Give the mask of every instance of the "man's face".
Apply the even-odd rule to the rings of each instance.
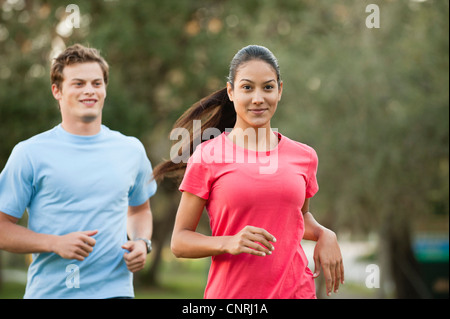
[[[52,86],[52,92],[56,100],[58,100],[60,106],[63,122],[80,123],[86,124],[96,121],[101,122],[101,116],[105,98],[106,98],[106,86],[104,82],[102,69],[97,62],[88,62],[86,63],[78,63],[71,65],[65,67],[63,71],[63,80],[60,90],[54,83]]]

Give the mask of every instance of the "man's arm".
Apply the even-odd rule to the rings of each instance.
[[[127,232],[130,240],[121,247],[129,251],[130,252],[123,255],[128,268],[132,272],[136,272],[144,268],[147,255],[147,248],[146,243],[142,240],[136,240],[142,238],[151,240],[153,227],[152,220],[152,215],[150,207],[150,202],[148,199],[144,204],[137,206],[128,206]]]
[[[0,249],[15,253],[32,253],[53,252],[59,255],[63,258],[70,259],[84,260],[92,251],[96,241],[93,237],[98,231],[92,231],[76,232],[61,236],[37,233],[19,225],[17,225],[18,219],[0,211]]]

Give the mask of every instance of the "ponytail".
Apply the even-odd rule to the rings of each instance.
[[[190,135],[188,141],[184,140],[177,150],[178,154],[186,154],[186,149],[189,148],[189,157],[194,152],[194,141],[199,140],[205,130],[209,128],[215,128],[224,133],[226,128],[230,128],[234,127],[236,120],[236,114],[233,103],[229,99],[226,86],[225,88],[215,92],[192,105],[174,124],[172,131],[178,128],[183,128],[188,130]],[[172,160],[167,160],[156,166],[153,172],[153,176],[156,181],[162,181],[165,176],[170,177],[181,178],[184,174],[187,163],[187,159],[175,164]],[[201,120],[201,126],[200,132],[194,132],[193,126],[194,120]],[[194,133],[201,136],[194,136]]]
[[[201,120],[201,124],[200,137],[203,137],[204,130],[211,128],[215,128],[222,132],[227,128],[233,128],[236,121],[236,114],[233,102],[228,99],[227,87],[204,98],[190,107],[176,122],[172,131],[178,128],[184,128],[188,130],[190,134],[189,141],[182,143],[177,151],[179,155],[184,154],[191,156],[194,150],[194,141],[201,140],[198,136],[194,136],[193,124],[195,120]],[[264,47],[256,45],[249,45],[237,52],[230,64],[228,81],[233,88],[237,70],[242,64],[252,60],[261,60],[272,66],[277,75],[277,80],[279,88],[281,83],[280,74],[280,70],[277,59],[270,50]],[[155,167],[153,174],[155,180],[160,181],[165,177],[183,177],[187,162],[187,158],[178,163],[169,160],[164,162]]]

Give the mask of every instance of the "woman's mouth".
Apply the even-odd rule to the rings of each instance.
[[[264,112],[268,110],[267,108],[257,108],[253,109],[249,109],[249,113],[250,112],[256,115],[260,115],[264,113]]]

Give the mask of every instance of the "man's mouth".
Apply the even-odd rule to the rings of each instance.
[[[79,101],[84,104],[86,106],[91,107],[95,105],[97,101],[96,99],[84,99]]]

